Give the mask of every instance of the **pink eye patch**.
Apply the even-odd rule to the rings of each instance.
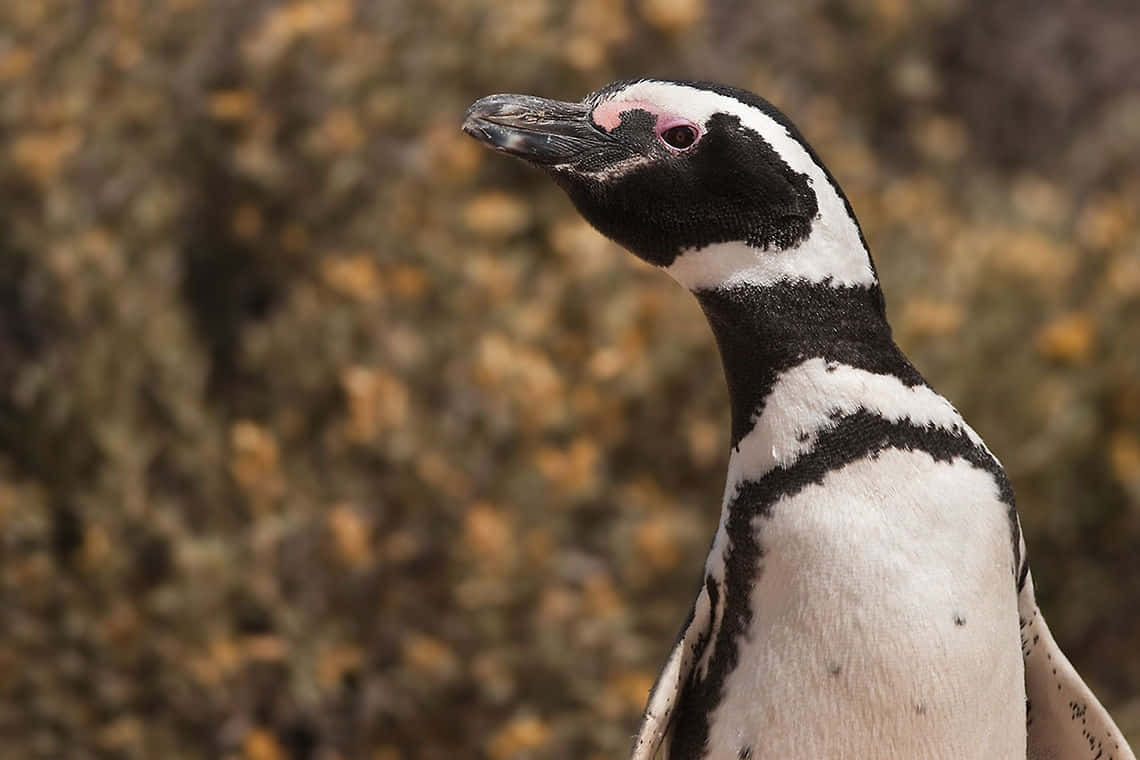
[[[592,117],[595,123],[607,131],[611,131],[620,125],[622,113],[632,110],[643,110],[652,114],[659,119],[662,113],[655,104],[643,101],[616,101],[612,100],[604,102],[595,108],[592,113]]]
[[[643,110],[653,115],[656,119],[655,132],[659,138],[665,133],[677,127],[690,127],[698,138],[703,132],[700,126],[683,117],[663,112],[658,105],[647,101],[625,100],[610,100],[602,103],[593,110],[591,117],[598,126],[609,132],[620,126],[622,116],[625,112],[633,110]]]

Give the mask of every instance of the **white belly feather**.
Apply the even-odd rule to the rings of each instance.
[[[959,459],[942,463],[921,451],[885,450],[873,459],[859,460],[828,474],[822,482],[776,502],[769,517],[756,517],[753,526],[765,555],[751,596],[752,626],[739,643],[739,666],[726,677],[722,700],[709,719],[709,757],[737,760],[746,746],[752,758],[1025,758],[1025,706],[1016,594],[1011,577],[1008,513],[991,475]]]

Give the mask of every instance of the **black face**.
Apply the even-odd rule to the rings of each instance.
[[[625,109],[608,129],[594,121],[595,108],[606,100],[607,89],[576,105],[526,96],[497,95],[477,101],[468,111],[463,130],[491,146],[545,168],[566,191],[584,217],[600,231],[650,263],[668,267],[681,250],[727,241],[745,241],[758,248],[788,249],[808,237],[818,205],[808,177],[791,169],[757,132],[743,127],[738,116],[717,112],[704,124],[669,119],[642,108]]]

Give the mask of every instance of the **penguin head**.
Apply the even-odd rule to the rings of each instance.
[[[491,147],[523,159],[547,171],[566,192],[580,212],[598,230],[648,262],[667,269],[677,280],[696,291],[746,282],[763,285],[788,280],[828,283],[834,286],[874,285],[874,271],[857,223],[844,196],[794,125],[770,103],[751,93],[711,83],[641,80],[613,83],[575,104],[522,95],[493,95],[475,102],[468,111],[462,129]]]

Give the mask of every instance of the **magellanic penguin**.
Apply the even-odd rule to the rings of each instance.
[[[491,95],[471,105],[462,128],[481,142],[547,170],[592,226],[693,291],[708,319],[720,350],[731,403],[731,453],[721,515],[696,601],[651,694],[632,750],[632,760],[650,760],[663,744],[670,760],[734,760],[843,758],[1129,760],[1135,758],[1114,722],[1060,651],[1037,607],[1010,483],[998,461],[950,403],[928,385],[892,340],[879,283],[860,227],[841,189],[793,124],[770,104],[750,93],[717,84],[643,80],[614,83],[574,104],[521,95]]]

